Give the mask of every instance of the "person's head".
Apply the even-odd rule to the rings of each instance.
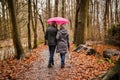
[[[61,24],[60,27],[60,29],[63,29],[65,25],[66,24]]]
[[[54,21],[50,24],[55,27],[56,27],[56,22]]]

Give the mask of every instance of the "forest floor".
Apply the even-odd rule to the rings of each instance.
[[[87,55],[86,56],[85,51],[78,52],[80,53],[73,52],[74,46],[72,43],[71,46],[70,53],[67,53],[66,56],[65,68],[61,69],[60,66],[60,57],[59,53],[55,53],[54,59],[55,61],[55,65],[51,68],[47,68],[48,63],[49,55],[48,47],[42,44],[43,45],[39,45],[37,49],[35,49],[30,53],[25,53],[29,56],[22,60],[10,59],[0,61],[0,80],[90,80],[98,76],[99,75],[104,73],[114,65],[113,63],[108,62],[103,59],[101,55],[103,50],[107,49],[108,48],[115,48],[111,46],[101,45],[99,45],[95,46],[97,51],[99,51],[100,55]]]

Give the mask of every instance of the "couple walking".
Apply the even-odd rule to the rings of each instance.
[[[56,22],[52,22],[51,24],[47,29],[45,35],[45,40],[49,41],[48,42],[48,44],[50,55],[49,57],[48,68],[51,68],[54,64],[54,53],[56,48],[56,53],[60,53],[61,63],[61,68],[64,68],[65,64],[65,54],[67,53],[67,49],[69,49],[69,36],[66,29],[64,28],[64,24],[62,24],[61,23],[60,28],[58,31]]]

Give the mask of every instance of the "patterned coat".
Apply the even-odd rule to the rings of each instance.
[[[56,53],[67,53],[67,50],[69,46],[69,36],[67,30],[63,27],[61,27],[59,31],[58,30],[56,38],[57,40],[57,46]]]

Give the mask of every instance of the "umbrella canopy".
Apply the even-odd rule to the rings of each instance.
[[[66,19],[61,17],[52,17],[54,18],[49,18],[47,21],[48,24],[51,24],[52,22],[56,22],[56,24],[66,24],[70,22]]]

